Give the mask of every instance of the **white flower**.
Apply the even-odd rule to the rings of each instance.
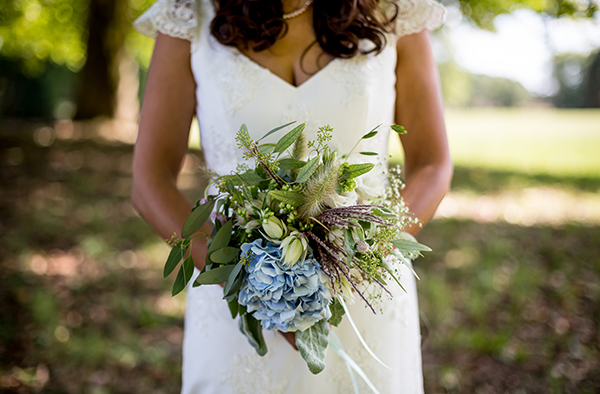
[[[270,237],[274,239],[281,239],[285,235],[286,231],[286,227],[281,220],[275,216],[271,216],[262,222],[262,227],[266,234]]]
[[[304,237],[299,237],[300,233],[297,231],[293,231],[290,235],[284,239],[280,247],[278,248],[282,249],[283,263],[285,265],[291,265],[299,261],[304,261],[306,257],[308,249],[308,240]]]
[[[357,204],[358,197],[355,191],[347,192],[346,191],[339,194],[336,193],[332,196],[327,198],[324,202],[327,205],[333,208],[345,207]]]
[[[355,179],[357,184],[357,186],[355,190],[358,194],[363,202],[371,201],[383,196],[385,193],[385,181],[381,175],[369,173],[360,176]]]

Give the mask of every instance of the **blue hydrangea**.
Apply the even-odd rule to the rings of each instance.
[[[253,316],[261,321],[262,327],[268,330],[277,329],[284,332],[303,331],[322,319],[329,319],[331,315],[329,304],[331,298],[329,290],[323,286],[319,263],[309,254],[305,260],[290,266],[284,265],[282,260],[281,251],[278,246],[268,242],[263,246],[263,240],[259,239],[251,243],[246,243],[241,246],[242,253],[248,255],[248,262],[245,267],[247,274],[239,293],[238,302],[246,306],[248,312],[254,312]]]

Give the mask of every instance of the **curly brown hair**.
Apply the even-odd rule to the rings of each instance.
[[[386,41],[385,33],[393,31],[393,22],[397,16],[398,8],[394,3],[389,3],[395,7],[395,12],[390,17],[382,8],[377,0],[314,0],[313,25],[316,36],[316,41],[324,51],[334,57],[349,58],[359,53],[378,53],[384,48]],[[277,39],[286,34],[288,26],[283,17],[283,6],[281,0],[213,0],[217,12],[211,24],[211,33],[221,44],[246,49],[250,48],[257,53],[273,45]],[[359,47],[359,42],[362,38],[371,41],[373,45],[366,49]]]

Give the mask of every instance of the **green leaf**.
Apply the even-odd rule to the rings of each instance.
[[[281,126],[279,126],[273,129],[268,132],[256,142],[259,142],[267,137],[284,128],[296,122],[297,121],[293,121],[291,122],[290,122]]]
[[[164,267],[163,276],[165,278],[170,275],[179,263],[184,257],[187,250],[187,244],[185,248],[182,248],[182,244],[183,243],[179,242],[175,245],[174,245],[168,257]]]
[[[230,219],[221,227],[214,237],[208,249],[207,254],[209,256],[211,256],[211,262],[212,260],[212,254],[216,251],[228,245],[231,238],[232,232],[233,219]]]
[[[198,276],[195,282],[195,286],[210,284],[219,284],[225,282],[228,278],[235,266],[233,265],[228,265],[215,268],[210,270],[202,273]]]
[[[350,267],[351,267],[352,261],[356,252],[355,250],[355,246],[356,244],[352,236],[352,231],[348,229],[345,230],[344,248],[347,254],[347,262]]]
[[[274,143],[266,143],[258,146],[261,152],[266,153],[272,153],[274,150],[276,146],[276,144]]]
[[[391,243],[399,249],[399,250],[411,252],[412,251],[432,251],[432,249],[427,246],[417,242],[405,239],[399,239],[395,240],[392,240]]]
[[[277,190],[271,190],[269,193],[270,196],[275,199],[284,203],[285,204],[289,204],[293,206],[297,206],[301,205],[303,200],[301,194],[298,192],[293,191]]]
[[[247,337],[248,341],[252,347],[254,347],[257,352],[260,356],[264,356],[267,352],[267,348],[262,332],[262,328],[259,321],[255,319],[251,314],[245,314],[241,316],[238,322],[240,331]]]
[[[294,142],[300,135],[303,131],[307,123],[303,123],[293,129],[281,138],[277,143],[273,152],[280,153],[284,151],[294,143]]]
[[[184,261],[179,270],[172,289],[172,296],[174,296],[181,292],[186,286],[190,280],[192,276],[194,267],[192,256],[190,255]]]
[[[232,299],[232,300],[228,302],[228,305],[232,318],[235,318],[237,315],[239,311],[239,306],[240,306],[237,300],[238,299]]]
[[[264,179],[259,176],[255,171],[251,170],[248,171],[244,173],[235,175],[237,177],[241,179],[243,183],[244,183],[249,186],[254,186],[264,180]]]
[[[234,247],[227,246],[217,250],[211,254],[210,258],[214,263],[223,264],[230,262],[236,258],[239,254],[239,249]]]
[[[399,217],[394,212],[387,208],[376,208],[372,210],[372,213],[376,215],[385,219],[393,219]]]
[[[369,172],[375,165],[371,163],[364,163],[360,164],[353,164],[343,168],[342,177],[345,179],[352,179]]]
[[[250,189],[246,186],[243,186],[242,189],[243,194],[244,198],[248,201],[252,201],[253,199],[252,193]]]
[[[191,213],[188,217],[183,226],[182,231],[182,237],[186,238],[189,237],[203,225],[209,217],[212,211],[215,204],[215,200],[210,200],[204,204],[200,205],[195,209]]]
[[[358,152],[362,155],[369,156],[377,156],[378,154],[379,153],[365,151],[363,152]]]
[[[407,130],[402,126],[398,125],[392,125],[391,127],[393,131],[394,131],[398,134],[407,134]]]
[[[328,344],[329,324],[326,320],[322,320],[305,330],[296,332],[296,345],[301,355],[307,363],[309,369],[311,373],[316,374],[320,373],[325,367],[325,358]]]
[[[280,168],[284,170],[292,170],[300,168],[302,168],[306,163],[305,161],[289,158],[279,159],[279,168]]]
[[[296,179],[297,184],[298,183],[302,183],[306,182],[315,171],[317,169],[319,162],[319,156],[317,156],[312,159],[308,161],[306,165],[301,168]]]
[[[402,290],[406,292],[406,290],[394,274],[391,270],[384,265],[383,266],[383,267],[394,280],[399,286]]]
[[[328,323],[334,325],[332,326],[338,327],[342,320],[342,318],[345,313],[345,311],[343,307],[339,301],[338,301],[335,297],[329,306],[332,315],[328,321]]]
[[[378,131],[376,130],[374,131],[372,131],[366,134],[361,138],[363,139],[369,139],[377,135],[378,133]]]
[[[225,297],[231,295],[231,291],[235,284],[237,278],[241,271],[243,267],[243,266],[242,262],[238,262],[233,269],[228,277],[224,290]]]

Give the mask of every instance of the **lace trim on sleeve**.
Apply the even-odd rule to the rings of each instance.
[[[394,35],[396,38],[420,32],[425,29],[433,30],[439,27],[444,23],[445,17],[445,7],[436,0],[398,0],[396,3],[398,7],[398,14],[395,23],[395,30]]]
[[[158,32],[174,37],[188,40],[193,42],[195,37],[198,26],[198,18],[195,0],[158,0],[137,19],[133,23],[134,28],[140,33],[150,37],[155,37]]]

